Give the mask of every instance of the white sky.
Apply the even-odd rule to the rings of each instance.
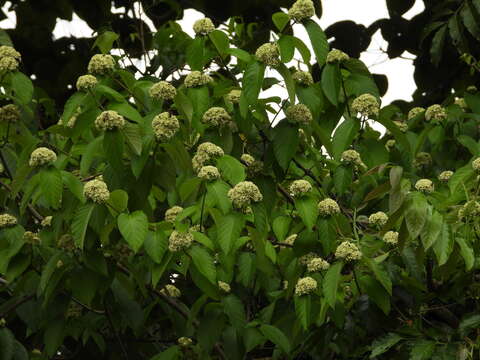
[[[372,73],[386,74],[389,80],[389,86],[388,91],[382,100],[383,105],[387,104],[396,99],[402,99],[408,101],[412,100],[411,95],[416,87],[413,78],[413,67],[411,60],[397,58],[392,60],[379,49],[386,49],[386,43],[378,32],[374,35],[370,45],[366,52],[362,53],[361,59],[369,68]],[[378,19],[388,17],[388,12],[386,7],[385,0],[322,0],[323,14],[321,19],[315,18],[323,29],[338,21],[349,20],[368,26]],[[56,38],[67,36],[76,36],[89,37],[93,35],[92,29],[82,20],[74,14],[73,21],[58,20],[53,34]],[[185,13],[184,19],[179,21],[185,31],[193,36],[192,26],[194,21],[204,16],[194,10],[188,9]],[[407,20],[424,10],[424,5],[422,0],[417,0],[414,7],[404,15]],[[9,18],[0,22],[0,29],[14,28],[16,22],[15,13],[8,13]],[[295,25],[294,29],[295,35],[302,39],[305,43],[309,44],[308,38],[305,31],[301,25]],[[406,52],[402,56],[413,59],[413,55]],[[272,89],[275,95],[279,95],[279,89]],[[9,2],[3,8],[8,9]]]

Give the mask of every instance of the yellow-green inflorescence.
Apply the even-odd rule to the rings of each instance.
[[[17,69],[19,65],[18,61],[15,58],[11,57],[2,57],[4,58],[0,58],[0,71],[4,71],[6,72],[13,71],[17,70]]]
[[[458,217],[460,221],[466,220],[473,219],[477,218],[480,214],[480,203],[475,200],[471,200],[467,202],[459,209],[458,213]]]
[[[311,112],[307,106],[303,104],[295,104],[297,105],[292,105],[287,108],[285,113],[287,118],[289,122],[297,124],[304,125],[311,123],[313,119],[312,113]]]
[[[89,62],[88,67],[88,72],[95,75],[104,75],[111,71],[115,69],[115,62],[114,58],[110,55],[106,54],[97,54],[93,55]]]
[[[329,64],[337,63],[341,63],[349,60],[350,58],[347,54],[340,50],[336,49],[332,49],[327,55],[326,62]]]
[[[87,182],[84,186],[83,193],[86,199],[93,201],[95,203],[102,204],[109,200],[110,194],[107,185],[105,182],[99,179],[94,179]]]
[[[454,104],[458,105],[459,106],[464,110],[468,108],[468,106],[464,98],[456,98],[454,102]]]
[[[303,20],[310,18],[315,15],[315,8],[312,0],[297,0],[288,11],[288,14],[290,18],[298,22],[300,22]]]
[[[335,257],[339,259],[343,259],[346,261],[353,261],[361,259],[362,255],[362,254],[358,247],[353,243],[349,241],[343,241],[337,248],[335,252]]]
[[[383,212],[379,211],[379,212],[374,213],[369,216],[369,223],[376,226],[382,226],[386,224],[388,220],[388,216]]]
[[[300,279],[299,279],[295,287],[295,295],[300,296],[311,294],[313,292],[317,289],[317,282],[314,278],[310,277],[305,277]]]
[[[95,120],[95,125],[98,130],[102,131],[106,131],[118,129],[122,129],[125,125],[125,120],[123,116],[113,110],[106,110],[101,113]]]
[[[173,85],[166,81],[160,81],[156,83],[152,85],[152,86],[149,90],[149,94],[153,99],[158,101],[163,100],[173,100],[175,97],[177,93],[176,89]]]
[[[200,179],[208,181],[213,181],[219,179],[221,175],[217,167],[211,165],[207,165],[202,167],[199,171],[197,175]]]
[[[360,113],[362,116],[367,117],[378,116],[380,108],[380,105],[376,97],[370,94],[363,94],[353,100],[351,107],[354,113]]]
[[[199,71],[192,71],[185,77],[184,82],[185,87],[189,88],[193,88],[205,85],[206,85],[214,80],[210,77],[210,76]]]
[[[316,257],[312,259],[307,263],[307,270],[310,272],[316,272],[328,269],[330,265],[327,261],[319,257]]]
[[[293,80],[298,84],[305,86],[309,86],[313,84],[313,78],[310,72],[304,71],[299,71],[301,70],[294,72],[292,76]]]
[[[178,215],[183,211],[183,207],[177,205],[170,208],[165,212],[164,219],[167,222],[173,223],[175,222]]]
[[[18,107],[14,104],[9,104],[2,106],[0,109],[0,122],[15,122],[19,120],[20,118],[20,111]]]
[[[340,213],[340,208],[337,202],[334,200],[330,198],[326,198],[318,203],[318,208],[320,216],[326,217],[334,215]]]
[[[480,157],[477,158],[472,161],[472,166],[473,170],[477,171],[475,172],[480,172]]]
[[[166,111],[155,116],[152,122],[152,127],[156,140],[162,142],[166,142],[170,140],[177,132],[180,128],[180,124],[176,116],[172,115]]]
[[[7,45],[4,45],[0,46],[0,58],[4,58],[9,57],[13,58],[19,61],[21,60],[21,54],[16,50],[12,47]]]
[[[53,216],[47,216],[41,221],[41,225],[42,227],[46,227],[51,226],[52,220],[53,220]]]
[[[218,285],[219,289],[225,293],[230,293],[231,289],[230,285],[227,283],[222,281],[218,281]]]
[[[389,231],[385,233],[383,237],[383,241],[388,244],[394,245],[398,243],[398,241],[399,233],[394,231]]]
[[[5,214],[0,214],[0,229],[15,226],[17,223],[17,218],[14,216],[10,214],[4,213]]]
[[[215,26],[210,18],[206,17],[207,18],[200,19],[195,22],[193,26],[193,29],[196,34],[201,35],[206,35],[215,30]]]
[[[177,252],[188,249],[190,247],[194,240],[193,234],[190,233],[190,231],[185,232],[181,232],[174,230],[170,235],[169,239],[169,243],[168,247],[171,252]]]
[[[160,290],[161,293],[165,295],[170,297],[179,298],[181,295],[181,291],[175,286],[171,284],[166,284],[165,287]]]
[[[179,337],[177,341],[180,346],[183,347],[189,347],[193,342],[191,338],[187,337]]]
[[[306,194],[312,190],[312,185],[307,180],[299,179],[301,180],[296,180],[291,184],[289,188],[290,192],[290,195],[295,198],[296,197],[300,197]]]
[[[414,107],[408,112],[407,119],[410,120],[414,118],[418,115],[426,111],[425,110],[423,107]]]
[[[206,111],[203,115],[202,119],[202,123],[209,125],[213,127],[224,126],[228,124],[231,120],[231,117],[225,109],[221,107],[212,107]]]
[[[343,163],[361,166],[363,166],[363,162],[359,153],[355,150],[349,149],[351,150],[345,150],[341,155],[341,160]]]
[[[223,149],[218,146],[210,142],[206,142],[199,145],[197,149],[196,153],[192,159],[192,165],[195,172],[198,172],[203,166],[207,165],[214,160],[224,155]]]
[[[48,148],[44,147],[39,147],[32,152],[30,156],[29,163],[30,167],[37,167],[45,165],[49,165],[56,161],[57,157],[55,153],[55,152]]]
[[[258,187],[253,182],[247,181],[237,183],[233,188],[229,190],[227,194],[232,203],[235,208],[240,209],[244,209],[248,207],[252,202],[254,203],[262,201],[263,197]]]
[[[449,170],[447,170],[442,172],[438,175],[438,179],[443,182],[448,182],[452,176],[453,176],[454,172]]]
[[[77,90],[80,91],[86,92],[93,89],[97,85],[98,81],[96,77],[92,75],[88,74],[87,75],[83,75],[78,77],[76,84]]]
[[[413,162],[413,165],[417,168],[422,168],[430,166],[432,163],[432,158],[430,154],[426,152],[419,152],[416,156]]]
[[[232,89],[226,96],[227,100],[230,102],[234,104],[238,104],[240,100],[241,94],[241,90],[237,89]]]
[[[447,118],[447,114],[445,110],[442,106],[438,104],[434,104],[427,108],[425,112],[425,120],[428,121],[436,122],[440,122],[446,119]]]
[[[277,44],[275,43],[266,43],[262,45],[256,50],[256,51],[255,55],[258,60],[263,63],[270,66],[275,66],[279,64],[280,62],[279,55],[280,57],[280,52]]]
[[[432,181],[428,179],[421,179],[416,182],[415,187],[418,191],[425,193],[432,193],[434,190],[434,185]]]

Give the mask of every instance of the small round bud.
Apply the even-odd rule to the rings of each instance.
[[[15,122],[19,120],[20,118],[20,111],[18,107],[16,105],[12,104],[8,104],[0,108],[0,122]]]
[[[300,256],[298,260],[299,264],[306,266],[307,266],[310,261],[315,258],[320,257],[315,253],[311,252],[304,255]]]
[[[296,296],[300,296],[307,295],[313,292],[317,289],[317,281],[311,277],[307,277],[299,279],[295,287],[295,294]]]
[[[107,185],[104,181],[98,179],[94,179],[87,182],[84,186],[83,193],[86,199],[93,201],[95,203],[102,204],[109,200],[110,194]]]
[[[149,94],[153,99],[158,101],[163,100],[172,100],[176,97],[177,92],[174,86],[168,82],[164,81],[160,81],[156,83],[152,85],[152,86],[149,90]]]
[[[480,157],[476,158],[476,159],[472,161],[472,167],[475,171],[480,172]]]
[[[336,49],[332,49],[327,55],[326,62],[329,64],[337,63],[341,63],[349,60],[350,58],[347,54],[340,50]]]
[[[87,91],[92,89],[96,86],[98,82],[96,77],[92,75],[82,75],[77,79],[76,86],[78,91],[82,91],[87,92]]]
[[[83,307],[80,305],[72,301],[69,305],[66,312],[65,317],[68,319],[75,319],[81,317],[83,311]]]
[[[213,81],[213,79],[208,75],[204,74],[199,71],[193,71],[187,75],[184,80],[184,85],[188,88],[192,88],[202,86],[207,84]]]
[[[313,3],[312,0],[297,0],[288,11],[288,14],[290,18],[298,22],[301,22],[302,20],[310,18],[315,15],[315,8]]]
[[[57,159],[55,152],[45,147],[39,147],[32,152],[30,156],[29,163],[30,167],[37,167],[45,165],[49,165],[56,161]]]
[[[249,206],[253,202],[259,202],[263,200],[263,197],[259,189],[253,182],[247,181],[237,183],[233,188],[229,190],[227,194],[228,198],[232,201],[233,206],[238,209],[243,209]]]
[[[180,337],[177,341],[180,346],[183,347],[189,347],[193,343],[192,339],[191,339],[187,337]]]
[[[398,243],[398,241],[399,233],[394,231],[389,231],[385,233],[383,237],[383,241],[388,244],[394,245]]]
[[[17,223],[17,218],[9,214],[0,214],[0,229],[4,228],[11,227],[15,226]]]
[[[418,191],[425,193],[432,193],[434,190],[434,185],[432,181],[428,179],[421,179],[416,182],[415,187]]]
[[[224,155],[223,149],[218,146],[210,142],[206,142],[199,145],[196,153],[192,159],[192,164],[194,171],[198,173],[202,167],[206,165],[216,159]]]
[[[95,125],[98,130],[103,131],[121,129],[125,126],[125,120],[123,116],[112,110],[108,110],[102,112],[95,120]]]
[[[62,260],[58,260],[56,264],[56,267],[59,268],[63,266],[64,266],[64,264]]]
[[[35,233],[31,231],[25,231],[23,235],[23,240],[27,243],[32,245],[36,245],[40,243],[40,238],[38,235],[38,233]]]
[[[277,44],[273,43],[266,43],[262,45],[256,50],[255,57],[261,62],[265,64],[273,67],[279,64],[280,62],[279,55],[280,57],[280,52],[278,47]]]
[[[193,235],[189,232],[179,232],[175,230],[171,233],[171,234],[169,238],[169,243],[168,247],[171,252],[177,252],[188,249],[191,245],[193,243],[194,239]]]
[[[312,113],[311,112],[307,106],[303,104],[295,104],[297,105],[292,105],[287,108],[285,113],[287,118],[290,123],[294,123],[302,125],[309,124],[313,119]]]
[[[404,133],[408,131],[408,124],[402,121],[393,121],[394,124],[398,127],[400,131]]]
[[[351,108],[354,113],[359,113],[365,117],[378,116],[380,108],[380,105],[376,97],[370,94],[363,94],[353,100]]]
[[[255,162],[255,158],[254,157],[246,153],[241,155],[241,161],[247,166],[251,166]]]
[[[389,151],[395,146],[396,142],[394,139],[390,139],[389,141],[388,139],[385,145],[385,148]]]
[[[321,216],[326,217],[338,214],[340,213],[340,208],[336,201],[330,198],[326,198],[318,203],[318,207],[319,213]]]
[[[361,259],[362,255],[362,254],[357,246],[353,243],[349,241],[343,241],[337,248],[335,252],[335,257],[339,259],[343,259],[348,262],[349,261],[353,261]]]
[[[208,166],[203,166],[199,171],[197,175],[199,178],[208,181],[212,181],[216,180],[220,178],[220,174],[218,170],[215,166],[207,165]]]
[[[316,272],[329,269],[330,264],[328,262],[323,259],[319,257],[317,257],[312,259],[308,262],[307,267],[308,272]]]
[[[423,107],[414,107],[409,111],[407,116],[408,120],[410,120],[414,118],[418,115],[426,111],[425,110]]]
[[[167,296],[177,298],[181,297],[181,291],[175,286],[171,284],[166,284],[165,287],[160,290],[161,293]]]
[[[170,208],[165,212],[164,220],[167,222],[173,223],[175,222],[178,215],[183,211],[183,207],[179,206],[174,206]]]
[[[152,127],[156,140],[162,142],[166,142],[173,138],[180,128],[180,124],[176,116],[172,115],[167,112],[163,112],[162,114],[156,115],[152,121]]]
[[[462,109],[463,110],[468,109],[468,106],[464,98],[456,98],[454,102],[454,104],[455,104],[461,107]]]
[[[234,104],[238,104],[240,100],[241,94],[241,90],[236,89],[232,89],[227,95],[227,100]]]
[[[427,121],[440,122],[446,119],[447,118],[447,114],[445,110],[442,106],[438,104],[434,104],[427,108],[425,112],[425,120]]]
[[[379,211],[379,212],[374,213],[369,216],[369,223],[380,227],[386,224],[388,220],[388,216],[383,212]]]
[[[357,151],[353,150],[345,150],[341,155],[341,160],[343,163],[350,164],[359,165],[363,164],[359,153]]]
[[[19,65],[18,61],[15,58],[11,57],[2,57],[4,58],[0,58],[0,71],[4,71],[8,72],[17,70],[17,69]]]
[[[215,27],[213,23],[210,18],[207,17],[205,18],[197,20],[194,24],[193,27],[194,32],[198,35],[206,35],[210,33],[215,30]]]
[[[438,179],[443,182],[448,182],[451,177],[453,176],[454,172],[452,171],[447,170],[442,172],[438,175]]]
[[[88,67],[88,73],[95,74],[104,75],[111,71],[115,69],[115,60],[111,55],[97,54],[93,55],[89,62]]]
[[[218,286],[221,291],[225,293],[230,293],[231,289],[230,285],[227,283],[222,281],[218,281]]]
[[[466,91],[470,93],[474,93],[478,91],[477,87],[473,85],[471,85],[467,87]]]
[[[227,111],[224,108],[220,107],[212,107],[206,111],[203,115],[202,119],[202,123],[215,127],[220,126],[224,126],[228,124],[231,120],[231,118]]]
[[[305,71],[296,71],[292,76],[293,80],[298,84],[306,86],[309,86],[313,84],[314,83],[312,75],[309,72]]]
[[[0,58],[9,57],[13,58],[19,61],[21,60],[21,54],[16,50],[12,47],[7,45],[3,45],[1,46],[0,47]]]
[[[290,195],[295,198],[296,197],[300,197],[306,194],[311,191],[312,187],[312,185],[307,181],[302,179],[300,180],[296,180],[291,184],[289,189],[290,191]]]

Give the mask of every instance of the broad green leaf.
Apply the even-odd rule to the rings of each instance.
[[[140,156],[142,151],[143,140],[139,125],[132,124],[127,122],[122,130],[121,130],[123,134],[127,144],[129,148],[135,155]]]
[[[123,175],[124,168],[123,163],[124,141],[124,137],[122,133],[116,129],[112,131],[105,131],[103,139],[103,150],[105,158],[107,159],[109,163],[119,176]]]
[[[289,23],[290,19],[289,15],[283,12],[277,12],[272,15],[272,20],[275,25],[280,32],[282,32],[286,25]]]
[[[259,233],[266,234],[269,230],[269,221],[267,211],[263,203],[252,204],[252,208],[254,216],[254,222],[256,229]]]
[[[292,104],[295,103],[295,85],[291,74],[289,69],[282,63],[280,63],[276,68],[276,69],[280,74],[283,78],[285,83],[285,86],[289,95],[289,99]]]
[[[226,52],[229,47],[229,40],[226,34],[222,31],[218,30],[214,30],[214,31],[209,33],[208,36],[221,56],[224,57],[227,55]]]
[[[123,100],[122,102],[112,103],[109,104],[108,108],[109,110],[113,110],[117,112],[121,115],[128,119],[133,121],[139,124],[143,124],[143,119],[139,112],[132,106]]]
[[[314,51],[318,65],[321,67],[325,64],[326,58],[329,51],[329,46],[326,35],[320,27],[315,21],[309,19],[305,21],[304,20],[303,24],[307,32],[311,42],[312,47]]]
[[[318,216],[318,211],[317,200],[312,197],[303,196],[295,200],[295,206],[303,222],[308,229],[312,230],[314,226]]]
[[[450,225],[444,222],[441,227],[441,230],[438,237],[437,241],[433,245],[433,249],[436,255],[438,262],[439,266],[440,266],[446,263],[450,255],[453,250],[454,242],[454,238],[452,234],[452,230]]]
[[[48,168],[43,170],[41,174],[40,184],[40,188],[42,193],[50,207],[56,209],[60,207],[62,198],[63,188],[63,184],[61,172],[55,167],[52,166]]]
[[[254,104],[257,100],[262,86],[264,75],[265,69],[265,65],[257,61],[253,61],[248,64],[247,68],[245,71],[242,84],[242,95],[240,96],[245,97],[248,104]]]
[[[34,88],[31,80],[26,75],[18,71],[10,73],[11,85],[16,97],[17,97],[22,104],[27,105],[31,101],[33,94]]]
[[[80,173],[83,177],[89,173],[90,168],[94,162],[94,161],[98,161],[98,154],[102,152],[102,137],[97,137],[87,145],[81,159],[80,164]]]
[[[465,315],[464,316],[460,322],[459,327],[459,331],[461,335],[462,336],[466,336],[472,331],[479,328],[480,324],[480,314],[476,313],[473,313]]]
[[[476,141],[471,137],[467,135],[460,135],[456,137],[457,141],[467,148],[473,156],[478,156],[480,152],[480,147],[477,141]]]
[[[228,254],[232,248],[234,244],[240,236],[241,231],[243,227],[244,221],[241,215],[234,213],[229,214],[216,219],[217,235],[217,240],[222,250],[225,254]]]
[[[237,296],[231,294],[222,299],[225,314],[228,316],[230,322],[237,330],[241,331],[245,328],[246,322],[246,316],[243,303]]]
[[[452,195],[459,191],[463,192],[464,190],[463,186],[472,178],[474,177],[475,173],[470,163],[456,170],[450,179],[448,184]]]
[[[14,46],[9,35],[8,34],[6,30],[1,29],[0,32],[0,45],[5,45],[13,47]]]
[[[432,44],[430,50],[430,55],[432,63],[436,66],[438,66],[439,62],[440,62],[445,41],[446,33],[447,29],[447,25],[446,23],[438,29],[435,34],[432,40]]]
[[[235,48],[230,48],[225,52],[228,54],[232,55],[236,57],[240,60],[245,61],[243,62],[249,63],[252,59],[251,55],[247,52],[241,49]]]
[[[182,352],[179,346],[178,345],[175,345],[171,346],[167,349],[149,359],[150,360],[178,360],[182,358]]]
[[[423,340],[419,340],[414,343],[411,350],[409,360],[429,360],[433,354],[434,349],[436,344],[435,341]]]
[[[217,160],[216,165],[220,172],[222,177],[228,181],[233,185],[245,180],[246,175],[245,172],[245,167],[235,158],[229,155],[225,155]]]
[[[293,36],[289,35],[282,35],[278,41],[277,42],[280,52],[280,56],[282,63],[289,63],[293,58],[295,51],[295,46],[293,38]]]
[[[205,64],[206,54],[205,37],[197,37],[192,40],[190,44],[186,50],[186,60],[188,64],[192,70],[197,70],[201,71]]]
[[[466,239],[456,236],[455,239],[460,248],[460,253],[465,261],[465,265],[466,271],[470,271],[473,267],[475,262],[475,254],[473,249]]]
[[[110,193],[110,196],[107,202],[110,206],[108,207],[111,213],[115,216],[123,212],[127,209],[128,203],[128,193],[123,190],[119,189],[116,189]]]
[[[377,280],[380,282],[387,292],[388,292],[389,296],[392,296],[392,282],[387,271],[385,270],[381,264],[378,264],[374,261],[369,258],[363,256],[362,261],[365,262],[368,267],[372,272]]]
[[[353,169],[349,166],[339,165],[334,171],[333,175],[333,179],[336,191],[337,191],[338,195],[343,195],[350,187],[352,183],[353,179]]]
[[[200,273],[212,283],[216,285],[216,271],[213,258],[207,250],[200,246],[195,245],[190,248],[188,252],[192,259],[194,264]]]
[[[57,350],[62,343],[65,336],[66,336],[64,319],[61,318],[54,321],[49,322],[48,326],[47,326],[43,336],[45,345],[45,351],[48,356],[51,357],[55,354]]]
[[[434,210],[431,216],[429,216],[426,224],[423,228],[421,232],[421,238],[424,249],[426,251],[436,242],[438,238],[441,231],[444,220],[442,215],[437,211]]]
[[[360,128],[360,123],[357,119],[353,118],[346,118],[337,128],[333,136],[332,143],[332,154],[335,159],[340,160],[342,152],[346,150],[352,143]]]
[[[321,82],[322,88],[324,93],[327,98],[333,105],[338,106],[338,101],[341,85],[342,79],[340,69],[338,64],[327,64],[324,68],[322,72]]]
[[[250,253],[244,252],[240,254],[238,261],[238,272],[236,275],[238,283],[239,281],[244,287],[249,287],[253,280],[255,275],[255,255]]]
[[[116,102],[121,103],[125,102],[125,100],[122,94],[121,94],[115,90],[105,85],[101,84],[97,84],[97,85],[93,90],[95,94],[99,94],[103,95],[109,99]]]
[[[142,246],[147,236],[148,232],[148,220],[146,215],[141,211],[136,211],[130,214],[123,213],[118,216],[117,221],[120,232],[124,238],[130,246],[134,252],[137,252]]]
[[[294,156],[297,150],[299,143],[298,129],[294,126],[285,121],[283,121],[275,127],[274,130],[273,148],[275,156],[279,164],[283,169],[287,168],[291,160]]]
[[[260,326],[260,330],[264,336],[268,339],[273,343],[282,349],[286,354],[290,354],[291,349],[291,345],[289,340],[281,330],[276,327],[269,325],[264,324]]]
[[[298,50],[301,55],[304,62],[309,65],[310,63],[311,58],[311,54],[309,49],[305,43],[300,39],[296,37],[293,38],[296,49]]]
[[[295,307],[295,311],[297,318],[299,321],[301,325],[304,330],[307,330],[309,325],[311,321],[311,300],[310,296],[302,296],[298,297],[298,296],[294,298]]]
[[[335,308],[335,303],[336,305],[338,287],[340,282],[341,276],[341,271],[343,266],[342,262],[339,261],[330,266],[323,280],[323,291],[325,298],[327,302],[331,308]]]
[[[410,194],[409,205],[406,211],[405,219],[408,230],[412,239],[415,239],[421,232],[426,223],[427,218],[428,214],[428,205],[427,201],[425,197],[422,193],[418,192],[414,192]]]
[[[92,48],[97,47],[98,47],[103,54],[108,54],[112,48],[113,44],[119,37],[119,35],[114,32],[110,31],[104,31],[103,33],[98,36],[93,45]]]
[[[155,231],[149,231],[145,239],[144,243],[144,247],[146,252],[155,263],[160,264],[165,253],[168,247],[168,239],[164,231],[158,229]]]
[[[68,189],[76,198],[82,202],[85,202],[85,199],[83,195],[83,185],[79,178],[72,174],[72,173],[65,171],[61,171],[62,180],[65,185]]]
[[[372,352],[370,356],[371,359],[384,353],[403,339],[400,335],[393,333],[388,333],[388,334],[382,337],[377,339],[373,342],[371,346]]]
[[[277,241],[281,241],[280,242],[284,240],[287,234],[292,220],[290,217],[284,216],[279,216],[274,219],[272,226],[275,235],[277,239]]]
[[[14,352],[15,338],[11,331],[8,328],[4,327],[0,329],[0,360],[9,360],[13,359]]]
[[[232,206],[227,194],[230,189],[229,185],[222,181],[214,181],[207,184],[206,189],[207,187],[207,195],[212,199],[213,203],[211,206],[218,206],[222,213],[226,214],[230,211]]]
[[[80,206],[77,210],[73,219],[71,227],[72,233],[74,237],[76,246],[81,249],[83,249],[85,235],[87,230],[88,224],[93,211],[95,204],[89,202]]]
[[[390,297],[382,285],[372,277],[367,275],[360,278],[359,281],[362,291],[366,292],[371,300],[387,315],[389,314],[390,310]]]

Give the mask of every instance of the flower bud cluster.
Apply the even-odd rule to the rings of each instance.
[[[218,146],[210,142],[206,142],[199,145],[197,149],[196,153],[192,159],[192,164],[194,171],[198,173],[202,167],[213,161],[218,158],[224,155],[223,149]]]
[[[326,62],[329,64],[337,63],[341,63],[349,60],[350,58],[347,54],[340,50],[336,49],[332,49],[327,55]]]
[[[9,227],[15,226],[17,223],[17,218],[9,214],[5,214],[0,214],[0,229],[4,228]]]
[[[86,199],[93,201],[95,203],[102,204],[109,200],[110,194],[107,185],[104,181],[98,179],[94,179],[87,182],[84,186],[83,193]]]
[[[353,261],[361,259],[362,255],[362,254],[358,247],[353,243],[349,241],[343,241],[337,248],[335,252],[335,257],[339,259],[343,259],[346,261]]]
[[[311,123],[313,119],[312,113],[311,112],[307,106],[303,104],[295,104],[297,105],[292,105],[287,108],[285,113],[288,120],[290,122],[295,124],[304,125]]]
[[[383,241],[389,244],[394,245],[398,243],[398,241],[399,233],[394,231],[389,231],[385,233],[383,237]]]
[[[370,94],[363,94],[353,100],[351,108],[354,113],[359,113],[363,116],[368,117],[374,116],[378,116],[380,108],[380,105],[376,97]]]
[[[253,202],[259,202],[263,200],[263,196],[260,191],[258,187],[253,182],[247,181],[237,183],[233,188],[228,191],[227,195],[230,200],[235,208],[240,209],[244,209],[248,207]]]
[[[380,226],[380,227],[386,224],[388,220],[388,216],[383,212],[379,211],[379,212],[374,213],[369,216],[369,223],[373,225]]]
[[[280,57],[280,52],[277,44],[273,43],[266,43],[262,45],[256,50],[256,51],[255,55],[257,59],[265,64],[273,67],[279,64],[280,62],[279,55]]]
[[[193,29],[196,34],[201,35],[206,35],[215,30],[215,26],[210,18],[206,17],[207,18],[200,19],[195,22],[193,26]]]
[[[207,84],[213,81],[213,79],[208,75],[201,73],[203,72],[197,71],[192,71],[185,77],[184,82],[185,87],[190,88],[199,87]]]
[[[166,111],[155,116],[152,122],[152,128],[156,139],[161,142],[166,142],[173,138],[180,128],[180,124],[176,116],[172,115]]]
[[[149,94],[153,99],[158,101],[163,100],[172,100],[176,97],[177,92],[174,86],[168,82],[166,81],[160,81],[152,85],[152,86],[149,90]]]
[[[211,108],[207,110],[204,114],[202,118],[202,123],[215,127],[220,126],[224,126],[228,124],[231,120],[231,117],[225,109],[221,107],[211,107]]]
[[[434,104],[427,108],[425,112],[425,120],[427,121],[440,122],[446,119],[447,118],[447,114],[445,110],[442,106],[438,104]]]
[[[111,71],[115,68],[115,62],[114,58],[110,55],[101,54],[93,55],[89,62],[88,67],[88,72],[92,74],[104,75]]]
[[[92,75],[86,74],[88,75],[83,75],[79,77],[78,78],[76,84],[77,90],[80,91],[86,92],[92,89],[97,85],[98,81],[96,77]]]
[[[174,206],[165,211],[164,220],[167,222],[173,223],[175,222],[178,215],[183,211],[183,207],[179,206]]]
[[[297,0],[288,11],[288,14],[290,18],[298,22],[301,22],[302,20],[310,18],[315,15],[315,8],[312,0]]]
[[[98,130],[103,131],[121,129],[125,126],[125,121],[124,117],[113,110],[106,110],[101,113],[95,120],[95,125]]]
[[[311,293],[315,291],[317,288],[317,281],[311,277],[305,277],[300,279],[299,279],[295,287],[295,295],[300,296],[306,295]]]
[[[190,231],[184,232],[179,232],[175,230],[171,233],[171,234],[169,238],[169,243],[168,247],[171,252],[177,252],[188,249],[190,247],[194,240],[193,234],[190,233]]]
[[[6,105],[1,107],[0,110],[0,122],[15,122],[19,120],[20,118],[20,111],[18,107],[16,105],[12,104],[8,104]]]
[[[300,180],[296,180],[291,184],[289,188],[290,192],[290,195],[295,198],[296,197],[300,197],[306,194],[312,190],[312,185],[308,181],[301,179]]]
[[[335,215],[339,213],[340,213],[340,208],[337,202],[334,200],[330,198],[326,198],[318,203],[318,208],[320,216],[326,217],[329,216]]]
[[[39,147],[32,152],[29,161],[29,165],[32,167],[37,167],[51,164],[57,160],[57,156],[56,156],[55,152],[48,148],[44,147]]]
[[[434,190],[434,185],[432,181],[428,179],[421,179],[416,182],[415,187],[418,191],[420,191],[424,193],[432,193]]]

